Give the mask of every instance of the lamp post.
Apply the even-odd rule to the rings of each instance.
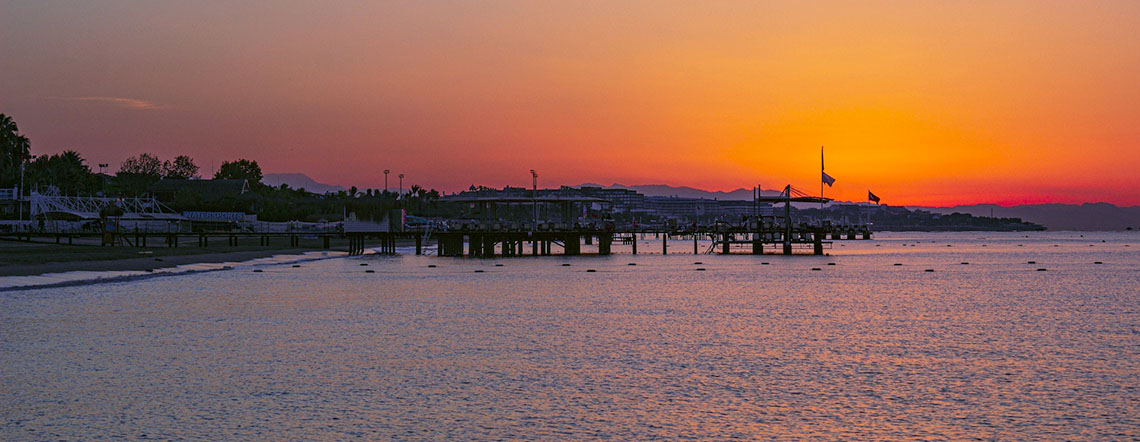
[[[389,189],[388,186],[388,175],[390,172],[390,170],[389,169],[385,169],[383,172],[385,176],[385,193],[387,193]]]
[[[402,173],[398,175],[399,179],[399,193],[398,198],[402,198],[403,191],[401,190],[403,189],[402,185],[402,181],[405,175]]]
[[[537,220],[538,216],[537,201],[537,174],[535,170],[531,168],[530,172],[532,176],[532,197],[534,216],[533,215],[532,231],[537,231]]]
[[[102,183],[102,190],[103,196],[106,196],[106,192],[105,188],[106,188],[107,177],[104,173],[104,169],[110,165],[107,163],[97,163],[100,171],[100,179]]]

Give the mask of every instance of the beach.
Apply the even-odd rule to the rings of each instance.
[[[191,245],[174,248],[164,247],[102,247],[96,244],[79,244],[71,245],[42,242],[0,241],[0,277],[11,276],[28,276],[76,271],[143,271],[174,267],[182,265],[204,263],[238,262],[284,254],[298,254],[310,251],[326,250],[318,239],[302,239],[300,247],[267,247],[254,244],[240,244],[236,246],[227,246],[222,243],[207,247],[199,247],[189,240],[184,243]],[[329,251],[345,251],[344,240],[332,241]]]

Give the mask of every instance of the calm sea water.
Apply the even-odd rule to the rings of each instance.
[[[660,243],[642,243],[638,256],[520,258],[487,260],[405,256],[337,258],[293,264],[254,264],[223,271],[70,287],[0,292],[0,439],[384,440],[741,439],[806,440],[1136,440],[1140,432],[1140,233],[1032,233],[880,234],[875,241],[837,242],[827,257],[692,255],[692,243],[669,242],[674,255],[660,256]]]

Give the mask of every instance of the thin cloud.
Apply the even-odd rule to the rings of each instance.
[[[167,106],[140,99],[121,97],[91,96],[69,97],[56,97],[46,97],[46,99],[53,100],[79,102],[90,102],[108,104],[135,110],[154,110],[166,108]]]

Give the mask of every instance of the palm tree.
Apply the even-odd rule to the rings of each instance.
[[[4,114],[0,114],[0,188],[12,187],[19,184],[20,167],[30,156],[30,143],[27,137],[18,134],[18,127],[12,118]]]

